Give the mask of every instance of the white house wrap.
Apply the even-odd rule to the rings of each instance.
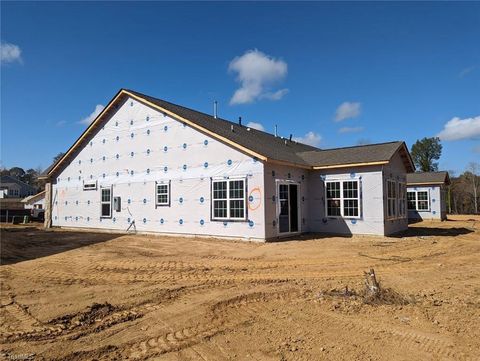
[[[389,234],[406,228],[406,172],[414,169],[404,142],[396,142],[331,150],[322,150],[268,134],[131,91],[122,89],[65,155],[48,169],[45,176],[52,183],[51,194],[46,197],[52,219],[46,219],[46,225],[112,230],[226,237],[264,240],[306,232]]]

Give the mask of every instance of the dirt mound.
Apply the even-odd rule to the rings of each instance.
[[[71,328],[72,325],[79,326],[90,325],[96,321],[100,321],[117,310],[117,308],[109,303],[106,302],[101,304],[99,303],[95,303],[88,307],[86,311],[74,314],[70,314],[66,315],[51,320],[47,323],[54,325],[61,324]]]

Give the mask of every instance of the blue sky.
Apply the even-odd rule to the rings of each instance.
[[[241,115],[245,123],[259,123],[270,133],[277,123],[280,135],[290,135],[325,148],[354,145],[364,142],[406,141],[409,147],[419,138],[440,134],[444,148],[440,168],[462,172],[470,161],[480,161],[480,3],[249,3],[132,3],[124,2],[92,3],[8,3],[2,2],[1,21],[2,62],[1,67],[1,162],[3,166],[47,167],[56,153],[67,150],[86,127],[89,116],[108,102],[121,87],[129,88],[206,112],[211,113],[213,100],[219,101],[219,116],[235,121]]]

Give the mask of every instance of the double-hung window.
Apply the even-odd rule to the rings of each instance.
[[[405,183],[398,182],[398,211],[399,217],[404,218],[406,215],[406,197],[405,192],[406,188]]]
[[[410,210],[425,211],[429,211],[430,209],[430,203],[428,191],[408,191],[407,193],[408,205],[408,209]]]
[[[325,181],[326,197],[326,210],[327,216],[332,217],[360,218],[360,182],[357,180],[350,180],[346,181]]]
[[[428,211],[429,209],[429,200],[428,191],[418,191],[417,194],[417,210],[424,211]]]
[[[156,206],[169,206],[170,204],[170,183],[161,182],[157,182],[156,185],[156,196],[155,198],[156,202]]]
[[[397,211],[396,207],[397,201],[396,182],[393,180],[387,180],[387,208],[388,218],[395,218],[397,215]]]
[[[223,180],[212,180],[212,220],[246,220],[246,193],[245,188],[246,184],[245,179],[230,179],[226,180],[222,179]]]
[[[104,218],[111,218],[112,212],[112,191],[111,187],[101,187],[101,217]]]

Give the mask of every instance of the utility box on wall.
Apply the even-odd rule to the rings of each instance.
[[[118,197],[114,197],[114,202],[113,206],[115,211],[118,212],[122,211],[121,210],[121,197],[117,196]]]

